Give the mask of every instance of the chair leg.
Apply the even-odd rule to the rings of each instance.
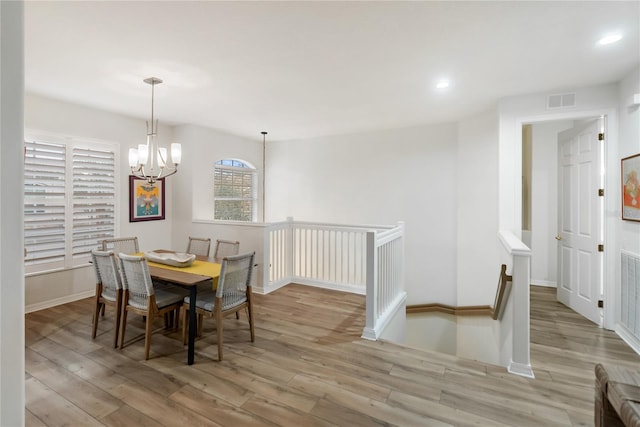
[[[115,313],[114,318],[115,316],[114,333],[114,348],[117,348],[118,344],[118,337],[120,328],[121,316],[121,309],[122,297],[121,293],[116,295]]]
[[[189,310],[183,305],[181,309],[183,316],[182,314],[183,319],[182,330],[182,337],[183,345],[186,345],[187,341],[187,330],[189,314]]]
[[[121,321],[122,327],[121,325],[120,340],[120,349],[122,349],[125,336],[126,325],[127,321],[127,313],[126,306],[123,306],[122,313]]]
[[[152,328],[153,319],[151,315],[147,315],[146,317],[145,334],[145,360],[149,360],[150,346],[150,342],[151,338]]]
[[[92,326],[93,324],[92,333],[92,338],[95,339],[97,333],[97,329],[98,319],[101,307],[101,300],[100,302],[102,291],[102,287],[101,283],[96,283],[94,311]]]
[[[251,304],[250,303],[247,307],[247,314],[249,322],[250,328],[251,343],[255,341],[254,326],[254,318]]]
[[[168,329],[177,329],[178,325],[179,309],[175,309],[165,314],[165,328]],[[168,324],[166,321],[167,317],[168,319]]]
[[[174,312],[172,311],[165,313],[164,316],[165,329],[169,329],[173,327],[174,317]]]
[[[216,324],[218,347],[218,360],[221,361],[223,360],[223,318],[221,310],[217,308],[216,311]]]
[[[199,314],[197,320],[197,337],[201,338],[203,333],[203,322],[204,316],[201,314]]]
[[[100,311],[101,307],[100,298],[98,294],[96,297],[94,312],[93,317],[92,334],[92,338],[95,339],[97,334],[97,329],[99,318]]]
[[[254,324],[254,317],[252,299],[252,293],[248,287],[247,290],[247,314],[250,326],[251,343],[255,341]]]

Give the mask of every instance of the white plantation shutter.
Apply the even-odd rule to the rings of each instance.
[[[72,161],[73,181],[73,220],[72,243],[72,255],[75,262],[84,262],[88,260],[92,249],[96,248],[100,240],[114,237],[115,219],[115,155],[113,151],[101,150],[89,148],[74,148]]]
[[[66,167],[66,147],[62,144],[31,142],[25,142],[24,210],[24,242],[27,253],[25,261],[25,267],[27,272],[53,268],[64,267],[65,255],[65,223],[66,201],[65,197]]]
[[[90,251],[96,248],[100,240],[115,236],[116,199],[115,194],[115,147],[96,146],[67,141],[55,142],[27,141],[25,145],[24,223],[25,255],[25,272],[30,273],[62,268],[69,268],[86,263],[90,257]]]

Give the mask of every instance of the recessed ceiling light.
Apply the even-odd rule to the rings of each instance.
[[[447,80],[441,80],[436,84],[436,88],[439,89],[444,89],[449,87],[450,86],[450,82]]]
[[[614,33],[616,34],[610,34],[605,36],[598,41],[599,46],[600,45],[606,45],[614,43],[622,39],[622,35],[618,33]]]

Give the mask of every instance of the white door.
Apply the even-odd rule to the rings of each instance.
[[[602,244],[602,215],[603,197],[598,195],[603,182],[601,160],[604,141],[600,141],[599,134],[604,131],[604,119],[593,119],[560,133],[558,139],[558,159],[559,163],[558,180],[559,185],[558,198],[558,233],[556,237],[558,241],[558,276],[557,299],[561,302],[588,319],[601,326],[602,322],[601,310],[598,306],[598,302],[602,297],[602,273],[603,253],[599,252],[598,245]]]

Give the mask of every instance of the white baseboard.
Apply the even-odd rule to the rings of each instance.
[[[95,290],[90,290],[79,293],[62,297],[25,306],[25,313],[29,313],[49,308],[83,299],[95,296]]]
[[[366,288],[363,286],[357,286],[339,285],[333,283],[294,277],[291,282],[299,284],[327,289],[340,291],[362,295],[366,295]]]
[[[253,292],[257,294],[264,295],[266,295],[272,292],[285,286],[292,282],[285,281],[282,281],[271,284],[271,285],[266,287],[260,286],[254,286],[253,288]]]
[[[538,279],[533,279],[532,277],[531,281],[531,285],[536,286],[548,287],[557,288],[557,282]]]
[[[618,323],[615,328],[615,332],[638,354],[640,354],[640,340],[636,337],[623,326]]]
[[[509,373],[533,379],[535,378],[532,368],[530,364],[524,364],[511,361],[507,369]]]
[[[366,288],[363,286],[354,286],[334,284],[334,283],[296,277],[291,277],[286,280],[282,280],[273,283],[266,287],[260,286],[253,286],[253,292],[258,294],[265,295],[291,283],[304,285],[339,291],[364,295],[366,294]]]

